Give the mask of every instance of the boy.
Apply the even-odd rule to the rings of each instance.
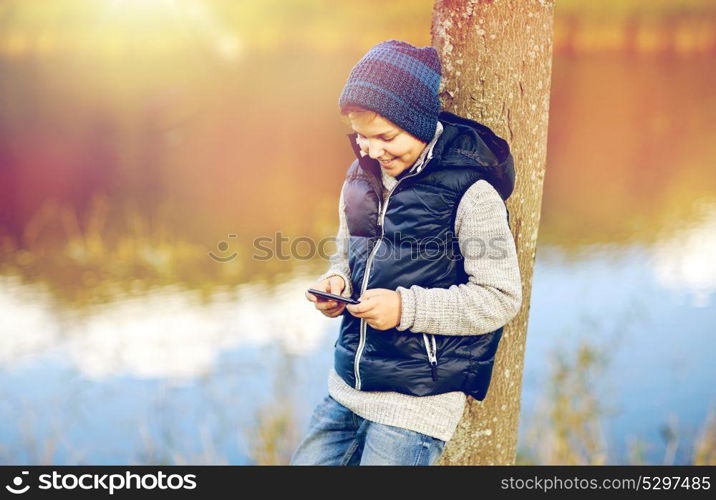
[[[484,400],[503,326],[518,313],[522,296],[519,269],[505,204],[514,187],[514,169],[508,145],[485,126],[439,109],[438,91],[441,75],[439,56],[433,47],[419,48],[398,40],[389,40],[372,47],[352,69],[339,100],[342,115],[347,116],[354,132],[348,136],[357,159],[349,167],[339,201],[338,247],[328,270],[312,288],[359,299],[361,304],[347,305],[305,294],[326,317],[343,316],[335,350],[334,368],[329,375],[329,395],[315,408],[308,433],[292,456],[291,464],[350,465],[431,465],[438,459],[462,417],[467,394]]]

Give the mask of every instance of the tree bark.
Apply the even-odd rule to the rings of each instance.
[[[448,444],[439,465],[514,464],[516,459],[520,404],[528,314],[545,172],[551,67],[554,0],[435,0],[431,30],[432,43],[441,56],[443,77],[440,94],[444,109],[485,124],[509,142],[515,163],[516,187],[507,204],[518,256],[523,288],[523,302],[520,312],[505,328],[497,355],[490,387],[486,398],[480,402],[468,397],[465,413],[454,437]]]

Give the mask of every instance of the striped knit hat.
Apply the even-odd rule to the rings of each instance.
[[[419,48],[398,40],[387,40],[376,45],[367,52],[352,69],[339,99],[339,107],[354,105],[376,112],[424,142],[430,142],[434,135],[440,110],[438,92],[441,76],[441,66],[437,51],[431,46]]]

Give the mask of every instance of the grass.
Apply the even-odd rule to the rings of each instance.
[[[605,417],[615,413],[603,399],[603,394],[597,394],[598,382],[608,363],[608,358],[603,350],[582,341],[573,352],[556,352],[546,389],[529,421],[534,423],[527,427],[524,440],[518,444],[517,465],[647,465],[646,453],[658,447],[659,443],[647,442],[631,435],[626,438],[626,458],[610,457],[605,431]],[[688,465],[716,465],[716,418],[711,410],[692,445],[693,452]],[[662,461],[648,465],[673,465],[676,451],[680,441],[678,423],[669,419],[660,429],[664,450]]]
[[[296,271],[298,266],[314,269],[316,275],[324,263],[318,259],[307,262],[274,259],[258,262],[252,260],[253,242],[232,240],[230,249],[239,255],[229,262],[218,262],[209,256],[210,251],[223,255],[217,248],[217,241],[201,241],[204,237],[192,235],[193,240],[186,239],[179,230],[171,230],[156,220],[163,220],[158,216],[151,219],[136,208],[112,206],[107,198],[96,196],[83,219],[72,207],[47,202],[28,223],[22,236],[22,245],[17,245],[12,238],[0,236],[0,275],[17,277],[23,283],[42,283],[60,304],[77,309],[87,305],[111,302],[119,297],[136,295],[161,286],[175,286],[200,291],[207,299],[218,291],[230,291],[240,283],[281,281],[283,275]]]

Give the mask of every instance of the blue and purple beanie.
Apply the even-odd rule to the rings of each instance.
[[[353,105],[376,112],[424,142],[430,142],[434,135],[440,110],[440,103],[438,93],[441,77],[441,64],[436,50],[430,46],[419,48],[398,40],[386,40],[372,47],[358,62],[352,69],[339,99],[339,107]]]

